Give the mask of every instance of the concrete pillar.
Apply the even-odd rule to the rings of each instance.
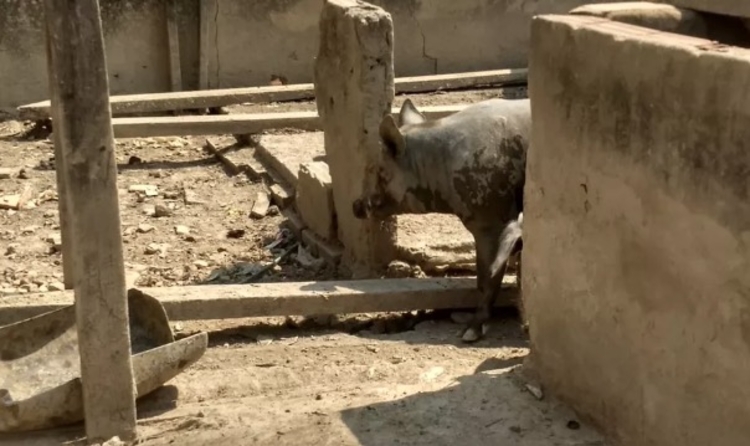
[[[750,88],[750,56],[745,49],[725,47],[706,40],[658,32],[592,17],[572,16],[541,16],[533,21],[529,88],[533,115],[531,151],[528,157],[524,220],[523,288],[532,346],[533,365],[547,392],[562,398],[606,430],[616,444],[646,446],[729,446],[750,444],[750,194]]]
[[[324,4],[319,23],[320,29],[319,50],[315,65],[315,88],[318,111],[324,124],[326,156],[333,184],[333,196],[338,219],[338,237],[345,247],[345,257],[362,263],[372,268],[382,267],[390,258],[389,233],[377,222],[357,220],[352,213],[352,203],[363,191],[365,173],[370,160],[378,156],[380,149],[378,128],[383,115],[390,112],[395,92],[393,62],[393,27],[391,16],[382,9],[360,1],[350,0],[329,0]]]

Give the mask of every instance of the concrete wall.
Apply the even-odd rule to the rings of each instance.
[[[530,76],[533,122],[532,148],[528,160],[524,230],[524,297],[530,325],[534,367],[548,391],[560,396],[627,446],[736,446],[750,443],[750,215],[750,50],[724,48],[706,41],[588,17],[546,16],[533,21]]]
[[[530,18],[535,14],[565,12],[582,4],[602,1],[568,0],[379,0],[371,2],[383,7],[392,14],[395,28],[395,64],[397,76],[419,75],[526,66]],[[209,82],[211,88],[266,85],[273,75],[283,76],[293,83],[312,82],[313,61],[317,48],[318,33],[317,24],[323,0],[217,0],[215,10],[210,13]],[[170,85],[165,6],[167,0],[101,0],[112,94],[168,91]],[[0,110],[48,98],[42,28],[43,14],[40,0],[0,0]],[[184,89],[198,89],[200,0],[177,0],[178,8],[180,44]]]
[[[136,92],[162,91],[169,88],[169,60],[166,42],[165,11],[161,0],[100,0],[110,81],[110,89],[113,94]],[[48,88],[46,68],[46,52],[44,44],[44,13],[41,0],[0,0],[0,110],[48,98]]]

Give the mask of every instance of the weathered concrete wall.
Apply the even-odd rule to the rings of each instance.
[[[374,0],[369,2],[381,7],[391,14],[394,22],[396,76],[406,76],[518,67],[524,67],[527,63],[529,24],[534,14],[565,12],[584,3],[596,3],[602,0],[494,0]],[[238,0],[220,1],[215,15],[217,32],[210,60],[211,87],[235,87],[268,83],[273,74],[284,76],[292,83],[312,82],[312,65],[317,47],[317,21],[323,4],[323,0],[292,0],[281,2],[274,0],[246,1]]]
[[[630,25],[581,16],[546,16],[534,20],[531,33],[530,90],[534,120],[532,146],[528,161],[524,231],[524,291],[535,367],[548,391],[561,396],[627,446],[731,446],[750,444],[750,272],[750,90],[750,51],[724,48],[701,39],[661,33]]]
[[[100,0],[105,38],[106,52],[110,81],[110,91],[114,94],[164,91],[169,88],[169,60],[166,42],[165,12],[162,0]],[[0,0],[0,110],[48,98],[44,25],[44,13],[41,0]]]
[[[596,3],[602,0],[374,0],[373,4],[383,7],[393,17],[396,43],[395,66],[397,76],[419,75],[526,66],[530,19],[535,14],[565,12],[584,3]],[[266,85],[273,75],[283,76],[291,83],[312,82],[313,63],[318,43],[317,23],[324,0],[217,0],[209,33],[209,84],[211,88]],[[114,94],[167,91],[170,85],[165,6],[166,0],[102,0],[111,88]],[[47,98],[41,0],[0,0],[0,110]],[[178,7],[181,67],[185,89],[198,89],[200,0],[177,0]]]

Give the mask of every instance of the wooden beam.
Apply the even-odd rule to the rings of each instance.
[[[170,0],[165,3],[166,20],[170,63],[170,76],[172,91],[175,92],[183,90],[183,83],[181,69],[180,47],[177,8],[177,0]]]
[[[103,442],[115,436],[127,441],[136,438],[135,388],[133,375],[117,187],[116,182],[117,175],[109,100],[109,90],[99,4],[97,0],[81,0],[75,1],[45,0],[44,5],[50,55],[48,68],[55,119],[57,153],[61,153],[56,172],[64,177],[72,236],[75,277],[76,320],[80,357],[86,432],[88,443]]]
[[[377,279],[342,281],[261,283],[244,285],[198,285],[190,286],[130,289],[130,292],[142,292],[159,300],[164,307],[170,320],[231,319],[236,318],[299,315],[406,311],[430,309],[474,308],[480,302],[475,277],[457,278],[395,279]],[[50,292],[34,294],[25,294],[23,300],[13,296],[0,297],[0,324],[11,323],[72,304],[73,297],[71,292]],[[517,293],[515,287],[503,290],[496,306],[510,306]]]
[[[295,112],[273,113],[216,115],[197,115],[170,117],[113,118],[112,122],[116,138],[123,138],[192,135],[239,134],[249,134],[258,133],[264,130],[283,128],[294,128],[309,131],[322,131],[322,124],[316,112]],[[434,106],[423,107],[419,110],[430,119],[435,119],[447,116],[463,109],[470,104],[460,104],[458,105]],[[397,114],[400,110],[395,108],[391,111]]]
[[[314,99],[314,84],[294,84],[292,85],[221,89],[172,93],[140,94],[114,96],[110,98],[113,114],[130,114],[163,112],[172,110],[217,107],[243,103],[279,102]],[[527,69],[507,69],[490,71],[396,78],[395,83],[396,93],[416,93],[423,92],[509,84],[525,83],[527,79]],[[18,108],[21,119],[32,120],[41,120],[49,117],[49,100],[22,106]]]

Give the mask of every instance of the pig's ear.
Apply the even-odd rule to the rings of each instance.
[[[419,124],[426,121],[426,117],[422,113],[418,111],[416,107],[410,99],[406,99],[401,108],[399,115],[400,125]]]
[[[379,134],[384,147],[385,152],[390,156],[395,158],[404,150],[404,138],[397,125],[392,115],[386,114],[382,120],[379,129]]]

